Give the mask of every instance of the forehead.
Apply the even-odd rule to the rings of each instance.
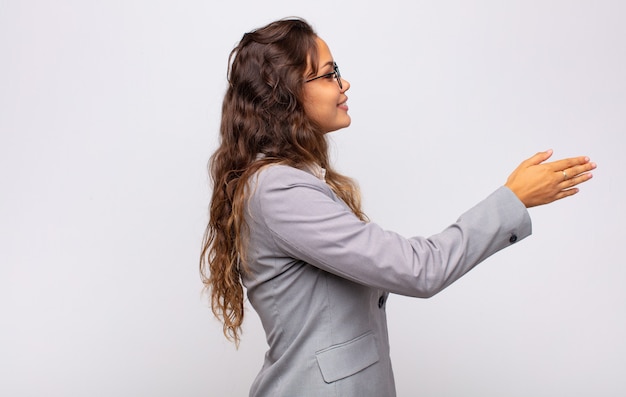
[[[317,36],[316,41],[318,57],[318,68],[321,68],[329,64],[332,66],[333,58],[329,48],[325,41]]]

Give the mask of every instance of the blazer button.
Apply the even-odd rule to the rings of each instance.
[[[509,240],[510,243],[514,243],[516,242],[518,238],[517,235],[513,234],[513,236],[512,234]]]
[[[378,302],[378,307],[381,308],[382,308],[385,302],[385,300],[384,296],[380,296]]]

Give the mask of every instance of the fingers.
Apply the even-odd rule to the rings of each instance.
[[[587,181],[592,178],[592,174],[583,174],[564,181],[559,184],[557,187],[563,191],[570,189],[582,183]]]
[[[591,179],[594,176],[586,170],[578,173],[573,176],[563,180],[558,186],[562,189],[568,189],[572,187],[587,181]],[[569,171],[563,171],[568,175],[569,175]],[[592,169],[596,167],[584,167]]]
[[[588,162],[588,158],[586,163],[561,170],[556,172],[561,178],[561,174],[564,182],[569,181],[566,186],[574,186],[574,185],[585,181],[591,178],[592,174],[588,172],[596,168],[596,164],[592,162]],[[577,181],[572,185],[570,182]]]
[[[563,159],[546,164],[554,171],[560,171],[575,167],[575,166],[588,164],[590,161],[589,157],[585,156],[578,156],[580,157],[575,157]],[[575,175],[574,173],[570,175]]]
[[[555,197],[554,201],[560,200],[560,199],[574,195],[578,193],[580,189],[576,188],[572,188],[570,189],[563,190],[556,194]]]
[[[549,149],[549,150],[537,153],[523,162],[522,164],[526,166],[538,165],[544,162],[551,157],[553,153],[553,149]]]
[[[592,162],[587,162],[587,163],[569,168],[565,170],[568,175],[576,176],[587,172],[592,170],[596,168],[596,164]]]

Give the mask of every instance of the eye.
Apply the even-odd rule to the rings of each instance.
[[[328,79],[334,79],[336,78],[336,74],[334,71],[323,75],[322,77]]]

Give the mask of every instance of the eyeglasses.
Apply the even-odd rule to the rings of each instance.
[[[333,71],[329,73],[315,77],[305,81],[305,83],[306,83],[319,79],[324,78],[333,77],[336,79],[340,89],[343,89],[341,78],[341,75],[338,66],[334,61],[333,64]]]

